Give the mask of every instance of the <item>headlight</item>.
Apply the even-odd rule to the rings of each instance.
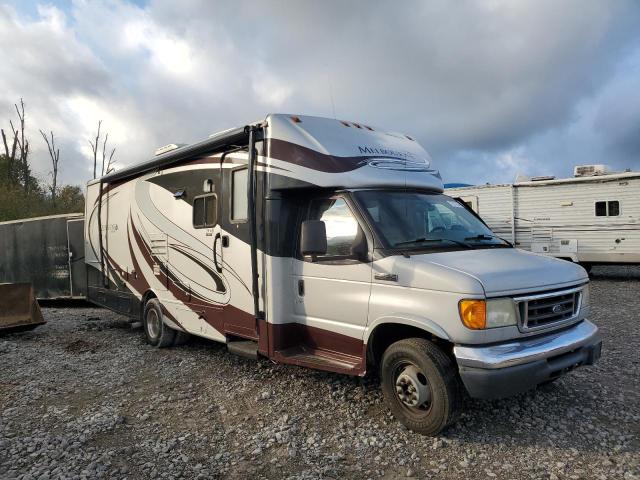
[[[517,317],[515,309],[515,304],[511,298],[499,298],[501,299],[479,300],[462,300],[459,304],[460,317],[464,325],[471,329],[481,329],[494,328],[515,325],[517,324]]]
[[[487,328],[491,328],[516,325],[517,323],[517,318],[514,301],[510,298],[502,298],[498,299],[487,300]]]

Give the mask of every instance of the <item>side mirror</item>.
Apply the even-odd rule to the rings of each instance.
[[[302,222],[300,250],[303,255],[308,256],[325,255],[327,251],[326,227],[324,221],[314,220],[307,220]]]

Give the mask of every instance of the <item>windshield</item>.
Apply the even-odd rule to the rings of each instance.
[[[508,246],[507,242],[495,236],[493,232],[457,201],[445,195],[405,191],[385,191],[373,190],[355,192],[356,197],[368,214],[377,231],[389,248],[397,249],[426,248],[473,248],[503,246]]]

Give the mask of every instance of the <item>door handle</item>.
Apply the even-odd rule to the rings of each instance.
[[[215,236],[213,247],[213,258],[215,267],[218,272],[218,273],[222,273],[223,269],[222,268],[218,263],[217,258],[217,243],[221,238],[221,234],[218,232]]]
[[[299,281],[298,279],[298,294],[301,298],[302,297],[305,295],[305,289],[304,280],[300,279]]]
[[[397,282],[398,280],[398,276],[397,274],[385,273],[377,273],[373,276],[376,280],[389,281]]]

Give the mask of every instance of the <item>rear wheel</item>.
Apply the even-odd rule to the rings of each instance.
[[[387,404],[396,418],[409,429],[425,435],[436,435],[458,418],[461,410],[463,393],[454,363],[443,351],[430,341],[420,338],[410,338],[393,343],[385,352],[382,359],[381,370],[382,390]]]
[[[176,332],[164,323],[162,309],[159,299],[153,298],[146,303],[144,311],[144,327],[146,339],[149,344],[160,348],[169,346],[174,343]]]

